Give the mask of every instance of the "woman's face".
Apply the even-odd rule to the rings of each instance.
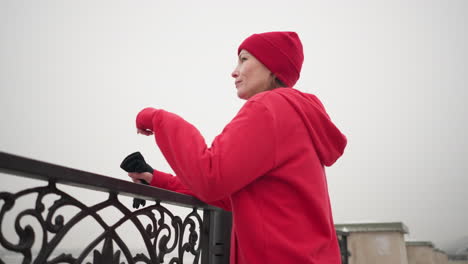
[[[272,82],[274,79],[274,75],[259,61],[255,57],[245,50],[241,50],[238,57],[238,62],[237,66],[234,70],[231,75],[235,80],[235,85],[237,90],[237,94],[239,98],[247,100],[248,99],[257,93],[265,91],[271,88]]]

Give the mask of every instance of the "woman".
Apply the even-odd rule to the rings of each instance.
[[[136,124],[139,133],[150,136],[154,133],[157,144],[177,176],[173,176],[156,170],[152,173],[128,173],[134,181],[145,180],[154,186],[195,196],[204,201],[233,212],[233,224],[231,240],[231,263],[322,263],[327,264],[340,263],[340,254],[333,221],[324,167],[332,165],[342,154],[346,145],[346,138],[331,121],[320,101],[313,95],[304,93],[292,88],[299,78],[303,60],[302,43],[295,32],[268,32],[250,36],[238,47],[238,63],[233,73],[238,97],[247,100],[236,116],[213,141],[209,148],[197,129],[177,115],[160,109],[146,108],[137,115]]]

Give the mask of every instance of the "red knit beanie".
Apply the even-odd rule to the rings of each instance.
[[[262,63],[281,81],[289,87],[293,87],[299,78],[304,58],[302,45],[298,35],[294,32],[265,32],[267,33],[253,34],[242,42],[238,49],[238,55],[243,48],[250,53]]]

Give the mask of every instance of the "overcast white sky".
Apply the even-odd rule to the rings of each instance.
[[[464,104],[467,99],[468,61],[468,1],[456,0],[262,1],[68,1],[0,0],[0,150],[19,155],[123,179],[128,177],[118,168],[121,161],[128,153],[140,150],[154,168],[172,172],[150,137],[136,136],[134,122],[137,112],[148,105],[177,113],[195,125],[210,143],[244,103],[237,97],[231,73],[236,63],[236,50],[241,41],[252,33],[281,30],[297,31],[303,41],[305,58],[301,79],[296,86],[298,90],[315,94],[321,98],[332,118],[347,136],[349,143],[344,156],[332,167],[327,170],[335,223],[347,223],[367,221],[401,221],[409,227],[411,239],[432,241],[438,245],[468,235],[468,199],[467,110]],[[16,182],[2,180],[2,191]]]

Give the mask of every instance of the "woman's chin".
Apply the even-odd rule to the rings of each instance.
[[[246,94],[242,92],[243,91],[239,89],[238,88],[237,93],[238,98],[246,100]]]

